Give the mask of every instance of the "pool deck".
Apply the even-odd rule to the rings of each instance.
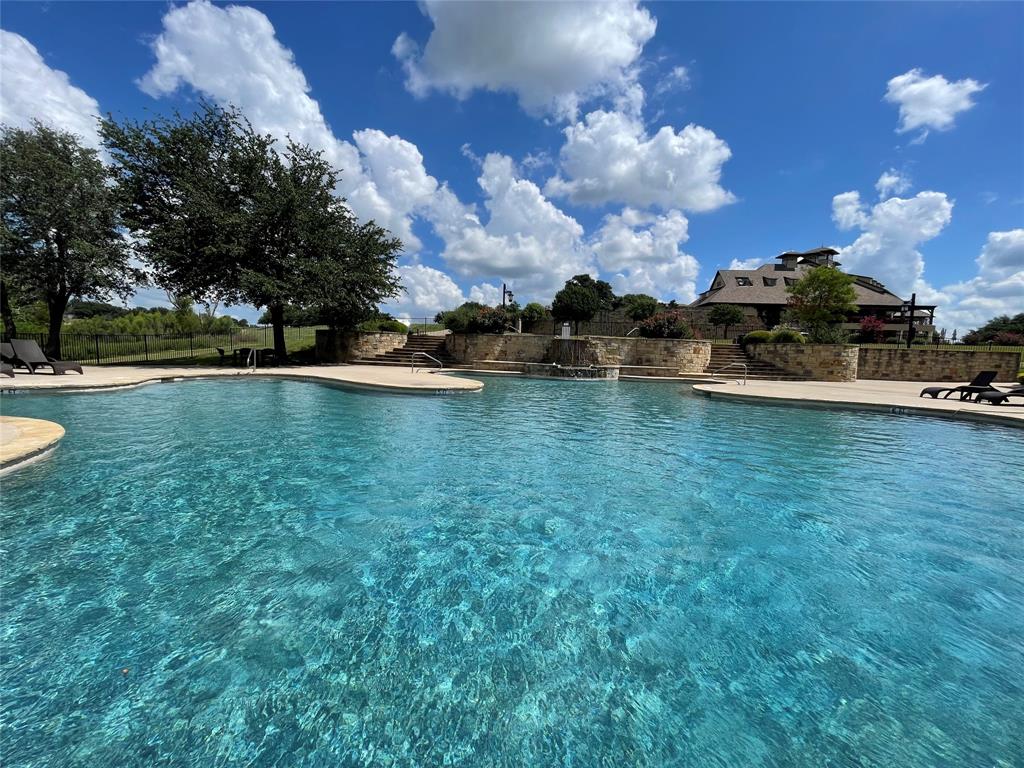
[[[954,397],[947,399],[922,398],[918,396],[923,387],[941,384],[940,382],[919,382],[860,380],[846,383],[775,381],[749,381],[745,386],[733,381],[716,384],[699,384],[693,386],[694,391],[713,398],[752,402],[769,402],[774,404],[809,407],[866,409],[901,414],[929,415],[951,418],[962,418],[991,423],[997,423],[1024,428],[1024,401],[1015,400],[1022,405],[995,405],[960,401]],[[1005,390],[1013,384],[997,385]],[[946,386],[956,386],[964,382],[955,382]]]
[[[194,378],[258,377],[265,378],[283,378],[401,393],[438,394],[479,391],[484,383],[469,379],[437,375],[423,369],[413,373],[407,368],[359,365],[325,365],[321,366],[289,366],[260,369],[254,374],[245,369],[209,367],[121,366],[85,366],[83,375],[74,374],[54,375],[43,373],[34,375],[17,371],[15,378],[0,378],[0,392],[9,393],[43,391],[92,391],[137,386],[148,383]]]
[[[64,428],[53,422],[31,418],[0,416],[0,475],[43,457],[53,450],[65,434]]]

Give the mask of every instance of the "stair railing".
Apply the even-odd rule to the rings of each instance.
[[[417,351],[412,354],[411,361],[411,373],[416,373],[415,364],[415,360],[417,355],[423,356],[433,361],[437,364],[438,368],[443,369],[443,364],[440,360],[425,352],[421,351]]]
[[[747,369],[748,367],[746,363],[737,362],[733,362],[712,372],[713,377],[722,371],[735,366],[740,366],[743,368],[744,372],[742,383],[745,387],[747,383]]]
[[[639,331],[640,329],[639,327],[635,327],[626,333],[626,337],[630,336],[634,333]]]

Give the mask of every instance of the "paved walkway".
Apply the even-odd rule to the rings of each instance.
[[[65,433],[65,429],[58,424],[40,419],[0,416],[0,474],[4,473],[42,456],[55,447]]]
[[[469,379],[437,375],[425,370],[418,370],[415,374],[405,367],[353,365],[335,365],[331,366],[293,366],[259,369],[255,375],[262,377],[285,378],[397,392],[445,394],[459,392],[477,391],[483,388],[483,383]],[[54,375],[43,373],[33,375],[17,370],[15,378],[0,378],[0,392],[51,390],[92,390],[131,386],[158,381],[166,381],[185,378],[253,376],[249,371],[230,368],[201,367],[128,366],[85,366],[83,375],[74,374]]]
[[[771,381],[749,381],[745,386],[734,382],[719,384],[697,384],[692,389],[711,397],[750,401],[769,401],[793,405],[827,407],[851,407],[889,412],[924,414],[997,422],[1024,427],[1024,400],[1017,398],[1010,401],[1021,404],[999,406],[970,402],[961,402],[954,396],[949,399],[919,398],[919,392],[925,387],[941,383],[860,380],[847,383]],[[955,386],[964,382],[957,382],[947,386]]]

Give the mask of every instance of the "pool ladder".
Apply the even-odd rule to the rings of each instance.
[[[733,362],[712,372],[712,377],[716,376],[720,372],[732,367],[737,366],[741,366],[744,371],[742,382],[736,382],[741,384],[746,387],[747,379],[748,367],[746,363],[738,362]]]

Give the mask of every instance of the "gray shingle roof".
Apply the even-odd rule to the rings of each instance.
[[[785,278],[798,279],[815,267],[799,263],[792,269],[785,269],[776,264],[766,264],[754,270],[721,270],[717,272],[710,288],[699,296],[690,306],[697,307],[710,304],[763,305],[785,305],[788,301],[787,284]],[[882,284],[870,277],[854,275],[858,279],[854,284],[857,305],[863,307],[899,307],[904,303],[902,299],[886,289]],[[740,285],[736,278],[744,278],[749,281],[751,285]],[[774,285],[766,284],[766,277],[769,282],[774,279]]]

